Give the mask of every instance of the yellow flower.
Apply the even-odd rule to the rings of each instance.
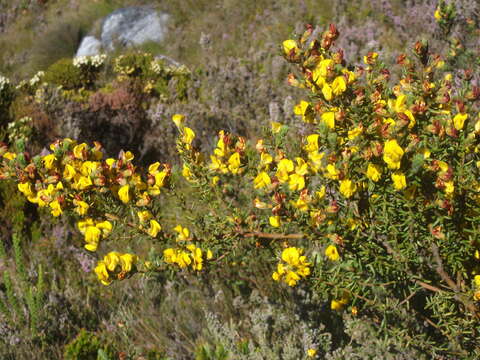
[[[375,182],[379,181],[381,177],[382,170],[380,166],[375,164],[369,163],[368,166],[366,174],[367,178]]]
[[[398,144],[396,140],[389,140],[385,142],[384,147],[383,159],[390,169],[395,170],[399,169],[404,152],[402,148]]]
[[[454,190],[454,182],[452,181],[447,181],[449,182],[445,182],[445,186],[444,190],[446,195],[449,196],[451,196],[453,194]]]
[[[293,174],[289,176],[289,189],[292,191],[298,191],[302,190],[305,186],[305,183],[304,176],[302,176],[297,174]]]
[[[312,107],[310,103],[307,102],[302,100],[299,104],[294,107],[294,113],[297,115],[301,115],[303,121],[309,123],[313,122],[314,118],[314,112]]]
[[[307,136],[307,145],[304,146],[305,151],[309,152],[309,153],[318,151],[319,148],[318,145],[319,134],[310,134],[312,135]]]
[[[256,189],[265,187],[271,185],[271,180],[269,176],[266,172],[260,172],[254,180],[254,188]]]
[[[183,125],[185,118],[185,116],[180,114],[175,114],[172,116],[172,120],[175,124],[179,130],[183,129]]]
[[[331,86],[327,83],[325,83],[322,88],[322,93],[325,99],[325,100],[329,101],[333,98],[333,94]]]
[[[394,188],[397,190],[402,190],[406,188],[407,187],[406,180],[404,173],[397,171],[393,173],[392,173],[391,177],[393,181],[394,185]]]
[[[25,182],[27,183],[19,183],[17,186],[19,191],[21,192],[27,197],[34,195],[32,189],[32,184],[29,182]]]
[[[282,46],[283,44],[283,50],[286,55],[289,55],[292,51],[293,49],[295,53],[296,53],[298,49],[297,43],[295,40],[290,39],[283,41]]]
[[[273,162],[273,158],[269,153],[265,152],[263,152],[260,157],[260,162],[259,167],[262,168],[268,168],[268,164],[269,165]]]
[[[310,357],[315,357],[316,353],[317,355],[317,350],[313,349],[308,349],[307,352],[307,356]]]
[[[109,235],[113,228],[112,224],[108,221],[104,220],[106,221],[98,222],[97,222],[95,226],[99,229],[101,230],[103,236],[105,237]]]
[[[148,231],[148,234],[153,237],[156,237],[158,233],[161,229],[161,227],[159,223],[155,220],[150,220],[150,227]]]
[[[340,301],[336,300],[332,300],[331,303],[331,310],[339,311],[342,310],[345,304],[344,304]]]
[[[228,160],[229,166],[228,164],[228,168],[232,174],[237,174],[239,173],[241,164],[240,159],[240,154],[237,152],[233,153]]]
[[[106,265],[103,261],[99,261],[97,265],[94,270],[97,275],[98,279],[100,280],[103,285],[109,285],[112,281],[109,277],[108,271],[107,270]]]
[[[189,181],[191,181],[193,179],[193,175],[191,171],[189,166],[187,164],[183,164],[182,172],[182,176]]]
[[[318,199],[322,199],[324,198],[326,193],[326,189],[325,185],[322,185],[320,188],[320,190],[316,191],[315,195],[316,195]]]
[[[177,240],[178,241],[183,241],[190,240],[190,233],[189,229],[180,225],[178,225],[173,229],[178,233]]]
[[[332,88],[333,94],[337,96],[341,94],[346,91],[346,81],[344,76],[343,75],[341,76],[337,76],[332,83]]]
[[[120,253],[118,252],[111,252],[104,256],[104,258],[103,261],[108,271],[112,272],[115,271],[115,270],[117,266],[120,262]]]
[[[325,174],[326,177],[331,179],[336,180],[338,179],[340,173],[338,169],[336,169],[335,164],[329,164],[326,166],[327,174]]]
[[[329,74],[333,69],[335,64],[333,60],[331,59],[323,59],[325,60],[321,60],[314,71],[314,72],[317,71],[318,76],[320,76],[324,78],[327,78]]]
[[[355,183],[348,179],[346,179],[340,181],[340,189],[339,187],[340,192],[344,197],[349,198],[355,193],[357,189],[357,185]]]
[[[325,256],[326,256],[332,261],[338,261],[340,257],[340,256],[337,249],[335,245],[329,245],[325,250]]]
[[[190,145],[195,137],[196,136],[194,132],[191,128],[187,127],[184,127],[182,130],[183,134],[182,135],[182,142],[185,144]]]
[[[454,126],[456,130],[461,130],[463,129],[465,120],[468,118],[468,114],[462,114],[458,113],[460,114],[456,114],[453,120]]]
[[[84,190],[93,185],[93,183],[90,177],[91,176],[80,176],[76,182],[75,185],[76,188],[80,190]]]
[[[269,222],[271,226],[276,228],[280,227],[280,217],[278,216],[270,216],[269,218]]]
[[[143,223],[151,219],[152,218],[152,214],[147,210],[143,210],[145,211],[139,211],[138,210],[137,215],[139,219],[140,223]]]
[[[321,120],[329,127],[327,128],[334,129],[335,127],[335,113],[333,112],[324,112],[321,116]]]
[[[132,266],[136,264],[138,260],[138,258],[137,256],[133,254],[125,253],[120,256],[120,264],[123,272],[129,272],[132,270]]]
[[[127,185],[123,185],[118,191],[118,195],[121,201],[126,204],[127,203],[130,201],[130,195],[129,190],[130,188],[128,184]]]
[[[9,152],[5,152],[7,153],[3,154],[3,158],[8,159],[6,160],[11,160],[15,159],[17,155],[15,153]]]
[[[46,169],[50,170],[51,169],[54,167],[54,163],[57,159],[54,154],[48,154],[50,155],[43,156],[42,161]]]
[[[57,201],[59,200],[55,200],[51,202],[50,202],[49,206],[51,207],[51,214],[55,217],[57,217],[61,215],[63,211],[62,210],[59,202]]]
[[[76,145],[73,149],[73,153],[75,157],[76,158],[80,160],[85,160],[87,157],[87,151],[88,147],[86,143],[81,143],[83,144]]]
[[[477,289],[478,287],[480,290],[480,275],[475,275],[474,278],[474,283]]]
[[[80,215],[86,215],[87,212],[89,208],[89,206],[86,202],[79,200],[74,199],[73,202],[73,203],[76,207],[75,206],[74,211]]]
[[[277,122],[271,122],[271,129],[274,134],[276,134],[280,132],[283,126],[281,123]]]
[[[285,249],[284,249],[281,256],[282,260],[287,263],[294,266],[299,264],[301,254],[303,253],[303,250],[295,247],[289,247]]]
[[[442,14],[439,8],[437,8],[434,13],[434,18],[438,21],[442,19]]]
[[[85,231],[85,239],[86,243],[85,248],[90,251],[96,251],[101,235],[101,230],[94,226],[88,226]]]
[[[348,132],[348,138],[349,140],[353,140],[360,135],[363,131],[363,127],[359,126],[349,131]]]

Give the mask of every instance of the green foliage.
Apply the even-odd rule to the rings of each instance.
[[[201,345],[197,350],[195,356],[195,360],[227,360],[229,354],[224,348],[221,344],[218,344],[211,348],[209,345]]]
[[[101,343],[97,336],[93,333],[89,332],[84,329],[81,329],[77,336],[70,343],[65,346],[64,359],[69,360],[81,359],[90,360],[101,360],[108,359],[107,355],[103,352]],[[101,356],[98,354],[102,354]]]
[[[83,78],[81,69],[73,65],[72,59],[64,58],[59,60],[50,66],[45,72],[44,80],[47,82],[57,86],[61,86],[65,89],[78,89],[86,85]]]

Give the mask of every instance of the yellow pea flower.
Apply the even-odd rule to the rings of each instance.
[[[74,209],[75,212],[82,216],[87,214],[89,207],[89,206],[86,202],[79,200],[74,199],[73,202],[73,203],[76,207]]]
[[[307,351],[307,355],[308,357],[312,357],[312,358],[316,356],[317,352],[317,350],[313,349],[308,349]]]
[[[111,284],[112,280],[109,277],[108,270],[107,272],[106,264],[102,261],[100,261],[95,268],[94,271],[99,279],[103,285],[107,285]]]
[[[237,152],[233,153],[228,160],[229,166],[228,164],[228,168],[232,174],[237,174],[239,173],[241,164],[240,159],[240,154]]]
[[[348,179],[345,179],[340,181],[340,189],[339,187],[340,192],[344,197],[349,198],[357,191],[357,186],[355,183]]]
[[[80,190],[84,190],[93,185],[93,183],[90,177],[91,176],[82,176],[80,177],[79,177],[77,182],[75,183],[75,187]]]
[[[27,183],[19,183],[17,186],[19,191],[23,193],[26,197],[33,196],[32,185],[30,182],[25,182]]]
[[[150,227],[148,231],[148,234],[153,237],[156,237],[161,229],[161,227],[159,223],[155,220],[150,220]]]
[[[348,132],[348,138],[349,140],[353,140],[360,135],[363,131],[363,127],[359,126],[349,131]]]
[[[335,113],[333,112],[324,112],[321,116],[321,120],[329,127],[327,128],[334,129],[335,127]]]
[[[390,169],[395,170],[399,169],[401,164],[401,160],[405,151],[400,147],[395,139],[391,140],[385,141],[384,148],[383,159]]]
[[[120,262],[120,255],[122,255],[118,252],[110,252],[104,257],[103,262],[104,262],[107,269],[108,270],[114,272],[117,266]]]
[[[271,129],[274,134],[276,134],[280,132],[283,126],[284,125],[278,122],[271,122]]]
[[[178,129],[181,130],[183,129],[184,119],[185,121],[185,116],[180,114],[175,114],[172,116],[172,120]]]
[[[126,204],[127,203],[130,201],[130,197],[129,190],[130,188],[128,184],[123,186],[118,190],[118,195],[121,201]]]
[[[337,96],[341,94],[346,91],[347,87],[346,81],[344,76],[343,75],[341,76],[337,76],[332,83],[332,88],[333,94]]]
[[[462,130],[464,126],[464,124],[468,117],[468,114],[462,114],[458,113],[460,114],[456,114],[453,120],[454,126],[456,130]]]
[[[299,104],[294,107],[294,113],[297,115],[301,115],[303,121],[308,123],[312,123],[314,119],[314,113],[313,108],[310,103],[303,100],[299,103]]]
[[[289,189],[292,191],[299,191],[305,188],[305,181],[304,176],[302,176],[297,174],[293,174],[289,176]]]
[[[54,154],[50,154],[42,157],[42,161],[46,169],[50,170],[51,169],[54,167],[54,163],[57,159]]]
[[[293,49],[295,54],[298,50],[298,46],[296,41],[291,39],[290,39],[283,41],[282,46],[283,44],[283,50],[286,55],[289,55]]]
[[[269,222],[271,226],[276,228],[280,227],[280,217],[278,216],[270,216],[269,218]]]
[[[340,173],[338,169],[336,169],[335,164],[329,164],[326,166],[326,170],[327,172],[325,175],[326,177],[331,179],[336,180],[338,179]]]
[[[101,230],[102,234],[104,237],[108,236],[111,232],[113,228],[112,224],[109,221],[105,220],[106,221],[99,222],[95,225],[96,227],[97,228]]]
[[[74,157],[80,160],[85,160],[87,157],[87,153],[88,145],[85,143],[81,143],[83,144],[76,145],[73,149],[73,151]]]
[[[63,173],[63,179],[70,181],[71,180],[75,178],[76,172],[75,168],[71,165],[70,164],[66,164]]]
[[[182,131],[183,131],[182,138],[182,142],[188,145],[190,145],[193,141],[196,135],[192,129],[188,127],[184,127]]]
[[[382,169],[380,166],[375,164],[369,163],[367,168],[366,177],[375,182],[377,182],[379,181],[381,177]]]
[[[256,189],[266,187],[271,185],[271,180],[269,175],[265,172],[260,172],[254,180],[254,188]]]
[[[55,200],[51,202],[50,202],[49,206],[51,207],[51,214],[55,217],[56,217],[60,216],[63,212],[59,202],[57,201],[59,200]]]
[[[143,223],[149,220],[153,217],[149,210],[145,210],[143,211],[139,211],[138,210],[137,215],[139,219],[140,223]]]
[[[340,256],[337,249],[335,245],[329,245],[325,250],[325,256],[331,260],[332,261],[338,261],[340,258]]]
[[[407,187],[406,180],[404,173],[397,171],[393,173],[392,173],[391,177],[393,181],[394,185],[394,188],[397,190],[402,190],[406,188]]]
[[[132,266],[136,264],[138,261],[138,257],[135,255],[127,253],[120,255],[120,264],[123,272],[129,272],[132,270]]]
[[[190,240],[190,233],[189,229],[180,225],[178,225],[173,229],[178,233],[177,240],[178,241],[185,241]]]
[[[15,153],[9,152],[7,152],[1,156],[4,156],[2,157],[8,160],[12,160],[16,158],[17,155]]]
[[[322,93],[325,99],[325,100],[330,101],[333,97],[333,92],[331,86],[327,83],[325,83],[322,88]]]
[[[305,151],[310,152],[308,153],[314,152],[319,150],[318,142],[319,136],[319,134],[312,134],[308,136],[307,135],[306,141],[307,139],[307,145],[304,146]]]

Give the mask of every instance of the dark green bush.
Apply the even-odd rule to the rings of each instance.
[[[59,60],[50,66],[45,73],[45,77],[44,78],[45,82],[56,85],[61,86],[65,89],[77,89],[82,87],[85,85],[81,70],[73,65],[72,59],[64,58]]]

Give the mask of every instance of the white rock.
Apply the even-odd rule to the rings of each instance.
[[[93,36],[87,36],[85,37],[84,37],[76,53],[75,57],[86,56],[91,56],[96,55],[101,53],[101,48],[102,44],[101,43],[98,39]]]
[[[134,45],[139,45],[148,41],[161,42],[165,37],[167,29],[166,23],[169,17],[167,14],[161,14],[148,7],[128,7],[117,10],[105,18],[102,26],[101,41],[105,50],[112,51],[117,44],[125,46]]]

